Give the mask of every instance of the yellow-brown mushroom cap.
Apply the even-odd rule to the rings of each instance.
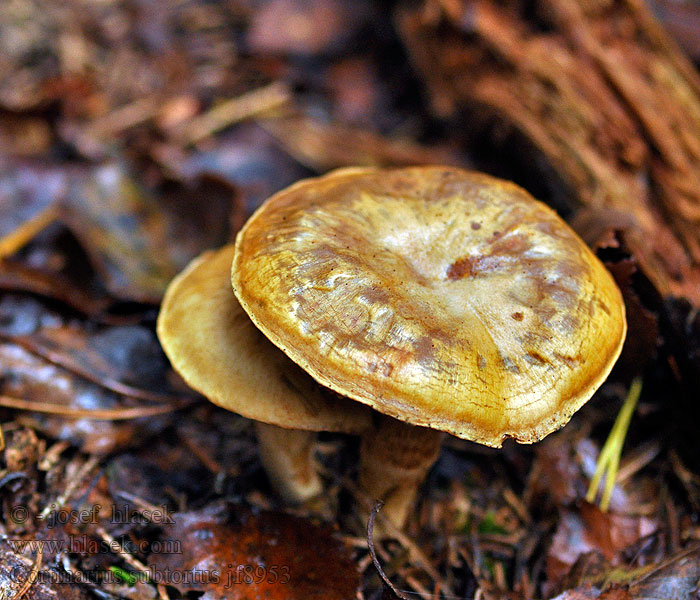
[[[158,319],[157,332],[162,345],[173,366],[190,386],[218,405],[252,419],[290,429],[359,433],[371,426],[371,411],[364,406],[322,390],[317,383],[263,336],[240,306],[230,286],[230,272],[234,251],[233,244],[219,250],[208,252],[196,259],[172,281],[166,292]]]
[[[535,442],[567,422],[605,380],[621,350],[626,330],[623,300],[611,276],[586,245],[555,212],[514,184],[457,168],[425,167],[392,170],[348,169],[298,183],[270,198],[238,233],[231,281],[242,306],[265,335],[321,384],[405,422],[439,429],[490,446],[500,446],[506,436],[522,442]]]

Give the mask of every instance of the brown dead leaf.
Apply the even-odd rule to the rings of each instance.
[[[90,173],[83,172],[71,180],[69,209],[64,215],[65,221],[81,242],[109,291],[118,298],[157,303],[170,280],[195,256],[205,249],[222,245],[229,238],[229,221],[233,199],[217,198],[217,204],[206,198],[189,198],[176,204],[160,201],[150,195],[129,176],[120,164],[103,165]]]
[[[65,166],[39,167],[31,164],[9,165],[0,175],[0,205],[9,207],[5,235],[50,205],[59,206],[58,220],[64,222],[79,241],[82,250],[88,257],[102,284],[112,296],[120,300],[158,303],[167,284],[191,259],[205,249],[221,245],[229,239],[234,196],[185,194],[175,195],[169,198],[156,198],[131,178],[122,164],[114,163],[95,167]],[[77,265],[74,256],[64,257],[58,254],[59,264],[52,269],[40,260],[25,258],[23,265],[39,266],[38,272],[64,275],[67,279],[65,285],[86,288],[73,280],[86,270],[85,265]],[[90,285],[85,295],[94,294],[94,286]]]
[[[141,405],[142,401],[129,400],[92,383],[85,381],[13,344],[0,342],[0,394],[14,398],[32,400],[40,404],[46,404],[75,413],[87,415],[96,410],[111,410]],[[106,454],[129,445],[142,443],[144,436],[155,433],[165,427],[169,421],[169,416],[141,418],[128,421],[95,420],[88,418],[68,418],[30,412],[19,412],[16,419],[39,429],[52,438],[66,440],[92,454]]]
[[[241,76],[237,59],[238,53],[230,32],[245,11],[243,6],[196,3],[94,3],[84,4],[59,0],[22,0],[0,4],[0,106],[20,111],[45,106],[52,101],[60,103],[63,114],[67,119],[98,117],[143,98],[155,95],[160,99],[178,96],[191,89],[206,90],[213,88],[223,91]]]
[[[297,115],[267,120],[261,123],[297,161],[317,172],[323,172],[335,168],[351,166],[406,166],[420,164],[459,164],[464,162],[455,153],[444,147],[432,147],[422,146],[412,141],[388,138],[370,130],[356,128],[334,123],[325,123],[306,116]]]
[[[208,146],[188,155],[173,151],[170,147],[155,147],[151,150],[158,154],[157,159],[184,181],[189,182],[215,177],[224,181],[238,192],[243,219],[247,219],[262,202],[270,196],[298,180],[310,176],[310,172],[302,167],[277,144],[272,136],[255,123],[241,123],[230,131],[224,133],[209,141]]]
[[[173,379],[173,373],[152,330],[142,325],[124,325],[98,326],[93,323],[75,318],[70,319],[51,309],[33,298],[8,294],[0,298],[0,339],[18,344],[33,354],[116,393],[153,402],[177,402],[183,400],[182,389],[174,389],[170,383]]]
[[[551,600],[587,600],[595,598],[601,600],[696,600],[700,589],[700,550],[696,547],[679,552],[663,561],[640,568],[625,569],[621,568],[613,568],[608,565],[598,571],[597,578],[589,578],[589,582],[567,590]]]
[[[583,502],[578,511],[564,510],[547,555],[547,577],[549,582],[559,581],[566,575],[581,555],[596,551],[601,553],[606,560],[614,564],[619,563],[621,551],[658,530],[658,523],[649,518],[602,512],[597,506]]]
[[[126,317],[120,317],[108,314],[107,310],[113,302],[106,294],[92,293],[87,289],[69,284],[67,280],[59,274],[44,272],[15,261],[0,262],[0,290],[12,292],[24,292],[57,301],[83,314],[91,317],[95,320],[109,322],[130,320]]]
[[[91,597],[87,590],[72,581],[72,577],[60,568],[52,567],[44,567],[39,570],[33,583],[21,600],[56,600],[59,596],[61,600],[87,600]],[[7,542],[0,542],[0,594],[4,594],[4,598],[13,599],[28,579],[32,571],[33,561],[15,553]],[[57,591],[60,590],[60,597]]]
[[[97,327],[91,323],[74,319],[67,319],[31,298],[7,295],[0,300],[0,339],[18,344],[33,354],[116,393],[155,402],[176,402],[182,398],[181,392],[169,386],[172,373],[153,331],[141,325],[121,325]]]
[[[371,16],[370,4],[365,1],[329,0],[319,3],[306,0],[273,0],[265,3],[253,13],[247,36],[247,41],[252,51],[261,54],[317,54],[336,50],[348,41]]]
[[[346,546],[332,537],[329,530],[299,517],[266,511],[255,513],[242,506],[218,503],[199,511],[173,514],[174,525],[164,528],[163,539],[181,541],[182,553],[151,555],[149,562],[155,580],[170,573],[172,584],[183,592],[203,590],[202,600],[249,600],[255,598],[274,600],[347,600],[354,598],[359,582],[359,575]]]

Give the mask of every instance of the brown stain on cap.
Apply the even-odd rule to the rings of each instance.
[[[469,257],[464,257],[457,260],[449,266],[446,274],[448,279],[453,280],[462,279],[460,278],[474,276],[476,272],[474,266],[474,264]]]

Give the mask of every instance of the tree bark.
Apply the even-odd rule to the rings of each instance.
[[[424,0],[415,8],[401,8],[397,15],[398,26],[411,58],[427,84],[433,110],[440,116],[496,117],[522,135],[565,185],[572,204],[605,226],[614,228],[640,268],[662,297],[681,297],[700,308],[700,80],[693,67],[664,32],[640,0],[505,0],[501,2],[470,0]],[[585,227],[584,235],[597,228]]]

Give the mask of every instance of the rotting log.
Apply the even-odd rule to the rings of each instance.
[[[647,7],[638,0],[507,0],[501,2],[470,0],[423,0],[417,4],[398,6],[396,23],[411,58],[426,84],[434,113],[446,119],[468,114],[467,124],[494,119],[518,131],[564,185],[572,208],[588,217],[572,221],[585,224],[581,233],[591,242],[591,231],[613,228],[626,250],[632,254],[640,269],[663,298],[680,297],[700,308],[700,79],[696,71],[655,20]]]

